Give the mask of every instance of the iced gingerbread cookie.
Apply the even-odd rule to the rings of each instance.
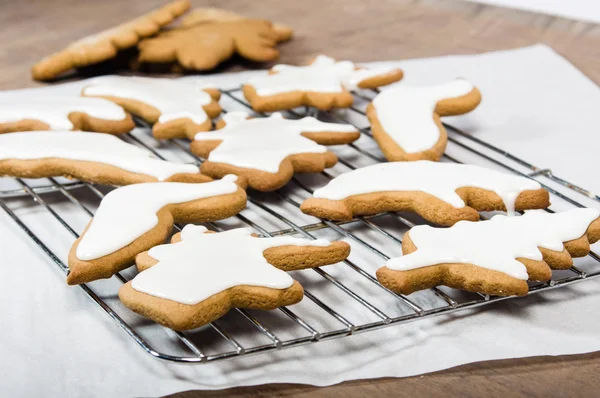
[[[159,139],[182,138],[191,138],[196,132],[210,130],[212,126],[211,118],[218,116],[221,111],[218,101],[221,93],[213,86],[200,80],[194,79],[179,80],[160,78],[132,77],[118,76],[105,76],[91,80],[89,84],[83,88],[82,95],[88,97],[100,97],[115,102],[129,112],[144,119],[148,123],[153,124],[153,135]]]
[[[13,132],[39,130],[79,130],[99,132],[113,134],[122,134],[131,131],[135,126],[131,116],[119,106],[109,101],[98,98],[89,98],[50,96],[26,97],[0,98],[0,134]]]
[[[10,132],[0,135],[0,176],[7,176],[25,178],[39,178],[63,176],[93,183],[113,185],[125,185],[144,182],[172,181],[177,182],[209,182],[211,178],[200,174],[199,168],[194,165],[165,161],[155,158],[147,151],[111,135],[75,131]]]
[[[243,228],[213,234],[202,226],[186,225],[180,234],[175,235],[172,243],[154,247],[136,257],[136,264],[141,272],[131,281],[122,286],[119,292],[120,299],[128,308],[165,326],[180,331],[193,329],[209,323],[224,315],[232,308],[247,308],[267,310],[298,303],[303,297],[303,287],[285,272],[333,264],[343,260],[349,255],[350,247],[346,242],[329,242],[325,240],[308,240],[290,237],[260,238],[252,235],[251,229]]]
[[[376,96],[367,109],[367,115],[371,124],[373,136],[379,145],[386,158],[391,161],[439,160],[444,153],[447,143],[447,133],[440,120],[440,116],[460,115],[471,111],[479,105],[481,98],[479,90],[466,80],[459,79],[439,86],[417,87],[398,85],[384,90]]]
[[[222,62],[230,58],[236,53],[243,57],[256,62],[262,62],[273,61],[279,57],[279,52],[276,47],[278,37],[276,32],[268,21],[243,19],[242,20],[204,23],[165,31],[157,36],[143,40],[138,46],[139,52],[138,60],[142,63],[164,63],[168,64],[176,62],[186,70],[212,70]]]
[[[590,252],[590,244],[600,240],[600,212],[596,209],[574,209],[559,213],[551,213],[540,210],[529,210],[522,216],[510,217],[499,215],[488,221],[474,222],[462,221],[449,228],[436,228],[428,226],[416,226],[405,234],[402,242],[403,256],[391,259],[377,271],[377,278],[383,285],[396,292],[406,294],[440,285],[481,293],[500,296],[525,295],[528,291],[527,280],[546,281],[551,278],[551,269],[567,269],[572,266],[572,257],[582,257]]]
[[[303,212],[321,218],[336,220],[350,220],[354,217],[369,215],[392,211],[412,211],[429,221],[436,224],[450,226],[461,220],[477,221],[480,217],[478,211],[505,211],[510,212],[531,209],[542,209],[549,206],[549,194],[534,180],[473,165],[433,162],[424,160],[412,162],[394,162],[378,164],[357,169],[338,176],[332,180],[325,186],[315,191],[312,198],[307,199],[300,207]]]
[[[157,33],[163,26],[167,25],[190,8],[190,0],[179,0],[168,4],[158,9],[143,15],[135,19],[91,36],[81,39],[62,50],[43,59],[32,67],[32,77],[37,80],[51,80],[72,69],[99,63],[115,57],[119,51],[135,46],[142,38],[151,36]]]
[[[196,184],[172,182],[134,184],[113,190],[103,198],[95,215],[81,236],[74,243],[69,253],[68,263],[70,269],[67,278],[67,283],[73,285],[110,277],[119,271],[131,265],[136,255],[164,242],[171,232],[174,223],[206,222],[224,219],[236,214],[244,208],[246,203],[246,195],[244,190],[236,184],[237,176],[226,176],[223,180]]]
[[[353,102],[353,96],[349,92],[361,88],[375,88],[395,82],[402,78],[402,71],[396,68],[387,67],[377,68],[362,68],[349,61],[337,61],[321,54],[310,64],[306,66],[277,65],[273,67],[268,75],[251,79],[243,87],[243,93],[254,109],[259,112],[269,112],[290,109],[302,106],[310,106],[323,110],[329,110],[333,108],[345,108],[351,106]]]
[[[248,20],[249,18],[224,9],[212,8],[195,8],[186,15],[182,20],[181,26],[188,27],[203,24],[217,22],[227,22],[244,20]],[[272,28],[276,35],[277,42],[283,42],[291,39],[293,32],[292,28],[284,24],[278,23],[272,23]]]
[[[287,184],[295,172],[320,172],[336,163],[338,158],[323,146],[349,143],[356,140],[360,133],[352,126],[348,125],[322,122],[310,117],[297,120],[284,119],[279,112],[265,118],[248,119],[245,112],[230,112],[223,117],[222,128],[216,131],[196,133],[190,149],[199,156],[207,158],[200,168],[204,174],[217,178],[227,174],[234,174],[246,177],[249,187],[262,191],[273,191]]]

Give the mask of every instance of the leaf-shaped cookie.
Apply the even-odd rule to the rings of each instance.
[[[175,235],[171,244],[157,246],[136,257],[136,263],[141,273],[120,288],[119,297],[127,307],[168,327],[178,330],[187,330],[199,327],[221,317],[231,308],[251,308],[267,310],[299,302],[303,296],[303,287],[284,271],[298,270],[336,263],[345,259],[351,250],[346,242],[331,242],[324,240],[307,240],[288,236],[263,238],[252,236],[251,229],[241,228],[219,233],[210,233],[204,226],[186,225],[180,234]]]
[[[582,257],[590,252],[590,244],[600,240],[600,210],[589,208],[581,208],[558,213],[551,213],[541,210],[527,210],[523,216],[510,217],[499,215],[488,221],[473,222],[461,221],[449,228],[436,228],[424,225],[414,227],[404,235],[402,244],[403,256],[391,259],[377,271],[377,278],[383,285],[396,292],[406,294],[440,285],[444,285],[465,290],[500,296],[525,295],[528,291],[527,280],[545,281],[551,279],[551,269],[566,269],[572,266],[572,257]]]
[[[155,37],[141,41],[138,46],[140,52],[138,61],[153,63],[169,63],[177,61],[184,68],[192,70],[209,70],[214,68],[220,63],[228,59],[236,53],[253,61],[262,62],[274,60],[280,55],[276,47],[277,35],[268,21],[256,20],[238,20],[236,21],[207,23],[167,31]]]

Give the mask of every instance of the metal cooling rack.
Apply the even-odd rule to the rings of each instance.
[[[129,270],[115,275],[108,286],[96,287],[101,281],[79,286],[123,331],[149,354],[160,359],[184,363],[204,363],[309,344],[484,305],[510,298],[468,293],[441,287],[405,296],[394,293],[379,284],[374,273],[392,255],[399,255],[402,233],[417,224],[426,222],[411,214],[389,213],[355,219],[348,222],[333,222],[314,219],[301,213],[298,208],[303,199],[309,196],[314,188],[323,185],[336,174],[371,163],[385,161],[373,141],[369,128],[358,126],[361,122],[367,125],[364,110],[377,91],[365,91],[355,95],[355,106],[347,110],[326,113],[303,109],[288,112],[287,117],[316,116],[323,120],[345,122],[355,125],[362,134],[356,143],[331,149],[338,154],[339,164],[319,175],[321,182],[316,183],[299,174],[285,188],[268,194],[249,191],[247,215],[245,210],[234,218],[235,226],[228,220],[206,225],[216,231],[243,225],[249,226],[262,236],[293,235],[313,239],[324,234],[330,239],[344,239],[352,245],[352,256],[342,263],[312,270],[297,271],[292,274],[305,287],[305,298],[301,303],[273,311],[232,310],[224,317],[198,330],[183,333],[172,331],[135,315],[115,299],[118,287],[135,274]],[[58,229],[64,228],[75,240],[80,234],[63,213],[65,209],[82,211],[90,218],[107,188],[77,181],[64,182],[59,178],[49,178],[41,185],[22,179],[15,179],[18,189],[0,191],[0,205],[65,275],[69,268],[61,259],[65,253],[58,255],[50,248],[50,244],[33,232],[32,225],[18,216],[15,207],[23,201],[52,216]],[[535,179],[551,193],[553,207],[558,201],[569,207],[584,207],[582,201],[600,201],[600,197],[555,175],[548,169],[537,167],[492,145],[447,125],[449,135],[448,149],[443,161],[478,163]],[[529,295],[600,276],[600,257],[592,252],[587,258],[592,264],[589,270],[574,266],[569,271],[555,271],[551,282],[531,284]],[[201,163],[201,159],[190,153],[187,142],[179,140],[157,142],[145,130],[142,135],[129,133],[122,139],[146,148],[160,158],[165,158],[164,150],[174,151]],[[238,90],[221,91],[224,112],[241,109],[251,112],[250,106]],[[490,214],[482,214],[484,220]]]

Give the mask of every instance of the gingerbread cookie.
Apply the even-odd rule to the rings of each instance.
[[[82,91],[83,96],[105,98],[118,104],[131,113],[140,117],[149,123],[153,124],[153,134],[156,138],[163,139],[192,137],[196,132],[209,130],[212,126],[211,118],[215,117],[222,111],[217,101],[221,93],[213,86],[200,80],[190,79],[181,81],[172,79],[116,76],[106,76],[93,79]]]
[[[230,58],[236,53],[247,59],[258,62],[265,62],[275,60],[280,56],[276,48],[277,40],[277,35],[269,22],[260,20],[246,20],[207,23],[166,31],[155,37],[144,40],[138,44],[139,54],[138,60],[143,63],[171,63],[176,62],[187,70],[198,70],[202,71],[213,69],[222,62]]]
[[[244,208],[246,203],[246,192],[236,184],[237,176],[226,176],[223,180],[196,184],[174,182],[146,183],[130,185],[113,190],[103,198],[95,215],[81,236],[74,243],[69,253],[67,283],[71,285],[88,282],[102,278],[109,278],[117,272],[131,265],[136,255],[164,242],[169,235],[174,223],[207,222],[227,218],[236,214]]]
[[[99,63],[115,57],[119,51],[135,46],[142,38],[151,36],[157,33],[163,26],[167,25],[190,8],[190,0],[177,0],[158,9],[141,16],[131,21],[91,36],[86,37],[71,44],[66,48],[43,59],[32,67],[32,77],[37,80],[51,80],[72,69]]]
[[[460,115],[471,111],[479,105],[481,98],[479,90],[466,80],[458,79],[452,82],[436,86],[424,87],[412,87],[397,85],[383,91],[377,95],[367,109],[367,115],[371,124],[373,135],[385,156],[389,161],[439,160],[444,153],[447,143],[447,133],[440,120],[440,116]]]
[[[350,92],[359,88],[374,88],[386,85],[400,80],[403,74],[400,69],[388,67],[374,68],[362,68],[349,61],[338,61],[320,54],[311,64],[304,66],[277,65],[272,68],[269,74],[251,79],[243,87],[243,93],[254,109],[259,112],[269,112],[290,109],[301,106],[310,106],[323,110],[329,110],[333,108],[343,108],[351,106],[353,102],[353,98]]]
[[[30,132],[9,133],[0,135],[0,175],[24,178],[37,178],[63,176],[93,183],[113,185],[125,185],[144,182],[172,181],[179,182],[205,182],[213,180],[201,174],[197,166],[160,160],[154,157],[147,151],[134,145],[129,144],[114,136],[85,132],[38,131]]]
[[[349,255],[350,247],[346,242],[329,242],[325,240],[308,240],[291,237],[260,238],[253,236],[250,229],[240,228],[218,233],[211,233],[203,226],[186,225],[171,243],[155,247],[135,258],[140,273],[131,281],[120,287],[119,298],[128,308],[165,326],[180,331],[193,329],[209,323],[221,317],[232,308],[247,308],[267,310],[298,303],[303,297],[303,287],[285,272],[332,264],[344,260]]]
[[[348,125],[322,122],[310,117],[297,120],[284,119],[279,112],[265,118],[247,119],[248,115],[243,112],[230,112],[223,117],[225,127],[215,131],[197,133],[191,145],[191,151],[207,159],[201,166],[202,173],[218,178],[229,173],[247,177],[249,187],[262,191],[273,191],[287,184],[295,172],[319,172],[334,165],[338,158],[321,144],[328,145],[343,144],[355,141],[361,134],[352,126]]]
[[[245,20],[249,19],[249,18],[224,9],[212,8],[196,8],[187,14],[182,20],[181,26],[188,27],[200,24],[215,22],[223,22]],[[274,22],[276,23],[272,23],[272,28],[276,35],[277,42],[283,42],[291,39],[293,32],[292,28],[283,24]]]
[[[540,209],[549,207],[549,194],[534,180],[473,165],[431,162],[423,160],[414,162],[396,162],[377,164],[361,168],[339,175],[323,187],[315,191],[312,198],[307,199],[300,207],[303,212],[317,217],[335,220],[350,220],[354,217],[381,213],[391,211],[413,211],[432,223],[449,226],[461,220],[477,221],[479,217],[478,211],[491,211],[502,210],[512,214],[515,210]]]
[[[64,97],[56,96],[40,96],[32,98],[28,97],[4,98],[0,99],[0,134],[12,132],[39,130],[79,130],[100,132],[112,134],[122,134],[131,131],[135,126],[131,116],[119,106],[107,100],[96,98]]]
[[[422,225],[413,228],[405,234],[402,245],[404,256],[391,259],[377,271],[377,278],[385,287],[402,294],[406,294],[440,285],[487,294],[504,296],[525,295],[528,291],[527,280],[546,281],[551,278],[551,269],[569,269],[572,265],[572,257],[582,257],[590,252],[590,244],[600,240],[600,212],[596,209],[574,209],[559,213],[551,213],[540,210],[528,210],[523,216],[513,217],[498,215],[487,221],[476,222],[462,221],[449,228],[436,228]]]

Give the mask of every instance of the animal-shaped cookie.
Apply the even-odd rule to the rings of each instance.
[[[195,25],[216,22],[237,21],[250,19],[248,17],[241,15],[235,13],[227,10],[207,7],[208,8],[196,8],[189,12],[182,20],[181,25],[185,27],[189,27]],[[292,28],[284,24],[273,22],[272,27],[277,37],[277,42],[282,42],[291,39],[293,32]]]
[[[152,130],[155,137],[161,139],[193,137],[196,132],[209,130],[212,126],[211,118],[216,117],[222,111],[217,101],[221,94],[215,87],[203,81],[195,79],[177,80],[173,79],[117,76],[105,76],[91,80],[88,85],[83,88],[82,95],[89,97],[101,97],[115,102],[131,113],[154,125]]]
[[[284,119],[278,112],[266,118],[247,119],[248,115],[242,112],[230,112],[223,117],[225,127],[215,131],[197,133],[191,145],[191,150],[198,155],[207,159],[200,168],[204,174],[217,178],[227,174],[234,174],[246,177],[250,187],[262,191],[270,191],[275,190],[287,184],[295,172],[319,172],[334,165],[338,158],[321,144],[332,145],[349,143],[357,139],[360,134],[353,126],[348,125],[322,122],[310,117],[297,120]]]
[[[277,48],[277,34],[273,29],[269,21],[244,19],[242,20],[205,23],[173,29],[162,33],[155,37],[146,39],[138,44],[139,54],[138,60],[143,63],[171,63],[176,62],[187,70],[209,70],[214,68],[237,53],[243,57],[256,62],[265,62],[277,59],[279,55]]]
[[[98,98],[65,97],[57,96],[24,96],[14,96],[0,97],[0,134],[14,132],[38,130],[79,130],[100,132],[112,134],[122,134],[131,131],[135,126],[131,116],[119,106],[109,101]]]
[[[180,331],[193,329],[209,323],[222,316],[231,308],[249,308],[266,310],[298,303],[303,297],[303,287],[285,272],[332,264],[343,260],[349,255],[350,247],[344,242],[330,242],[323,240],[308,240],[291,237],[260,238],[253,236],[250,229],[243,228],[217,233],[209,233],[205,227],[186,225],[180,234],[175,235],[172,243],[154,247],[135,258],[140,273],[131,281],[122,286],[119,292],[120,299],[128,308],[165,326]]]
[[[237,176],[226,176],[223,180],[196,184],[173,182],[149,183],[134,184],[113,190],[103,198],[94,216],[79,239],[75,241],[69,253],[67,283],[73,285],[110,277],[117,272],[131,265],[136,255],[164,242],[169,235],[174,223],[206,222],[219,220],[235,215],[246,206],[246,192],[236,184]]]
[[[600,240],[600,212],[596,209],[574,209],[559,213],[551,213],[540,210],[529,210],[522,216],[508,217],[499,214],[488,221],[473,222],[462,221],[449,228],[437,228],[421,225],[413,228],[405,234],[402,242],[403,256],[391,259],[377,271],[377,278],[384,286],[398,293],[406,294],[440,285],[481,293],[500,296],[525,295],[528,291],[527,280],[546,281],[551,278],[551,269],[566,269],[572,266],[572,257],[582,257],[590,252],[590,244]]]
[[[111,135],[74,131],[36,131],[32,132],[9,133],[0,135],[0,176],[6,176],[26,178],[37,178],[63,176],[93,183],[113,185],[125,185],[144,182],[173,181],[178,182],[205,182],[213,180],[201,174],[198,167],[194,165],[165,161],[155,158],[147,151]]]
[[[79,40],[71,44],[66,48],[43,59],[32,67],[32,77],[37,80],[51,80],[72,69],[99,63],[115,57],[119,51],[135,46],[142,38],[154,35],[164,26],[169,24],[176,18],[186,12],[190,7],[190,0],[178,0],[130,21]]]
[[[315,191],[312,198],[307,199],[300,207],[303,212],[322,218],[337,220],[349,220],[356,216],[370,215],[391,211],[413,211],[429,221],[441,225],[449,226],[461,220],[477,221],[480,217],[478,211],[506,211],[511,213],[516,210],[541,209],[549,206],[549,194],[534,180],[473,165],[433,162],[424,160],[413,162],[394,162],[377,164],[357,169],[337,176],[325,186]]]
[[[372,68],[360,68],[350,61],[337,61],[321,54],[310,64],[306,66],[277,65],[273,67],[268,75],[252,78],[243,87],[243,93],[254,109],[259,112],[269,112],[290,109],[305,105],[328,111],[333,108],[345,108],[351,106],[353,102],[353,98],[350,92],[359,88],[375,88],[395,82],[402,78],[402,73],[400,69],[390,67]]]
[[[440,120],[440,116],[460,115],[471,111],[477,107],[481,100],[481,95],[478,89],[466,80],[458,79],[451,82],[435,86],[423,87],[412,87],[399,84],[384,90],[376,96],[367,109],[367,115],[371,124],[373,136],[379,145],[386,158],[391,161],[439,160],[444,153],[447,143],[447,133]]]

